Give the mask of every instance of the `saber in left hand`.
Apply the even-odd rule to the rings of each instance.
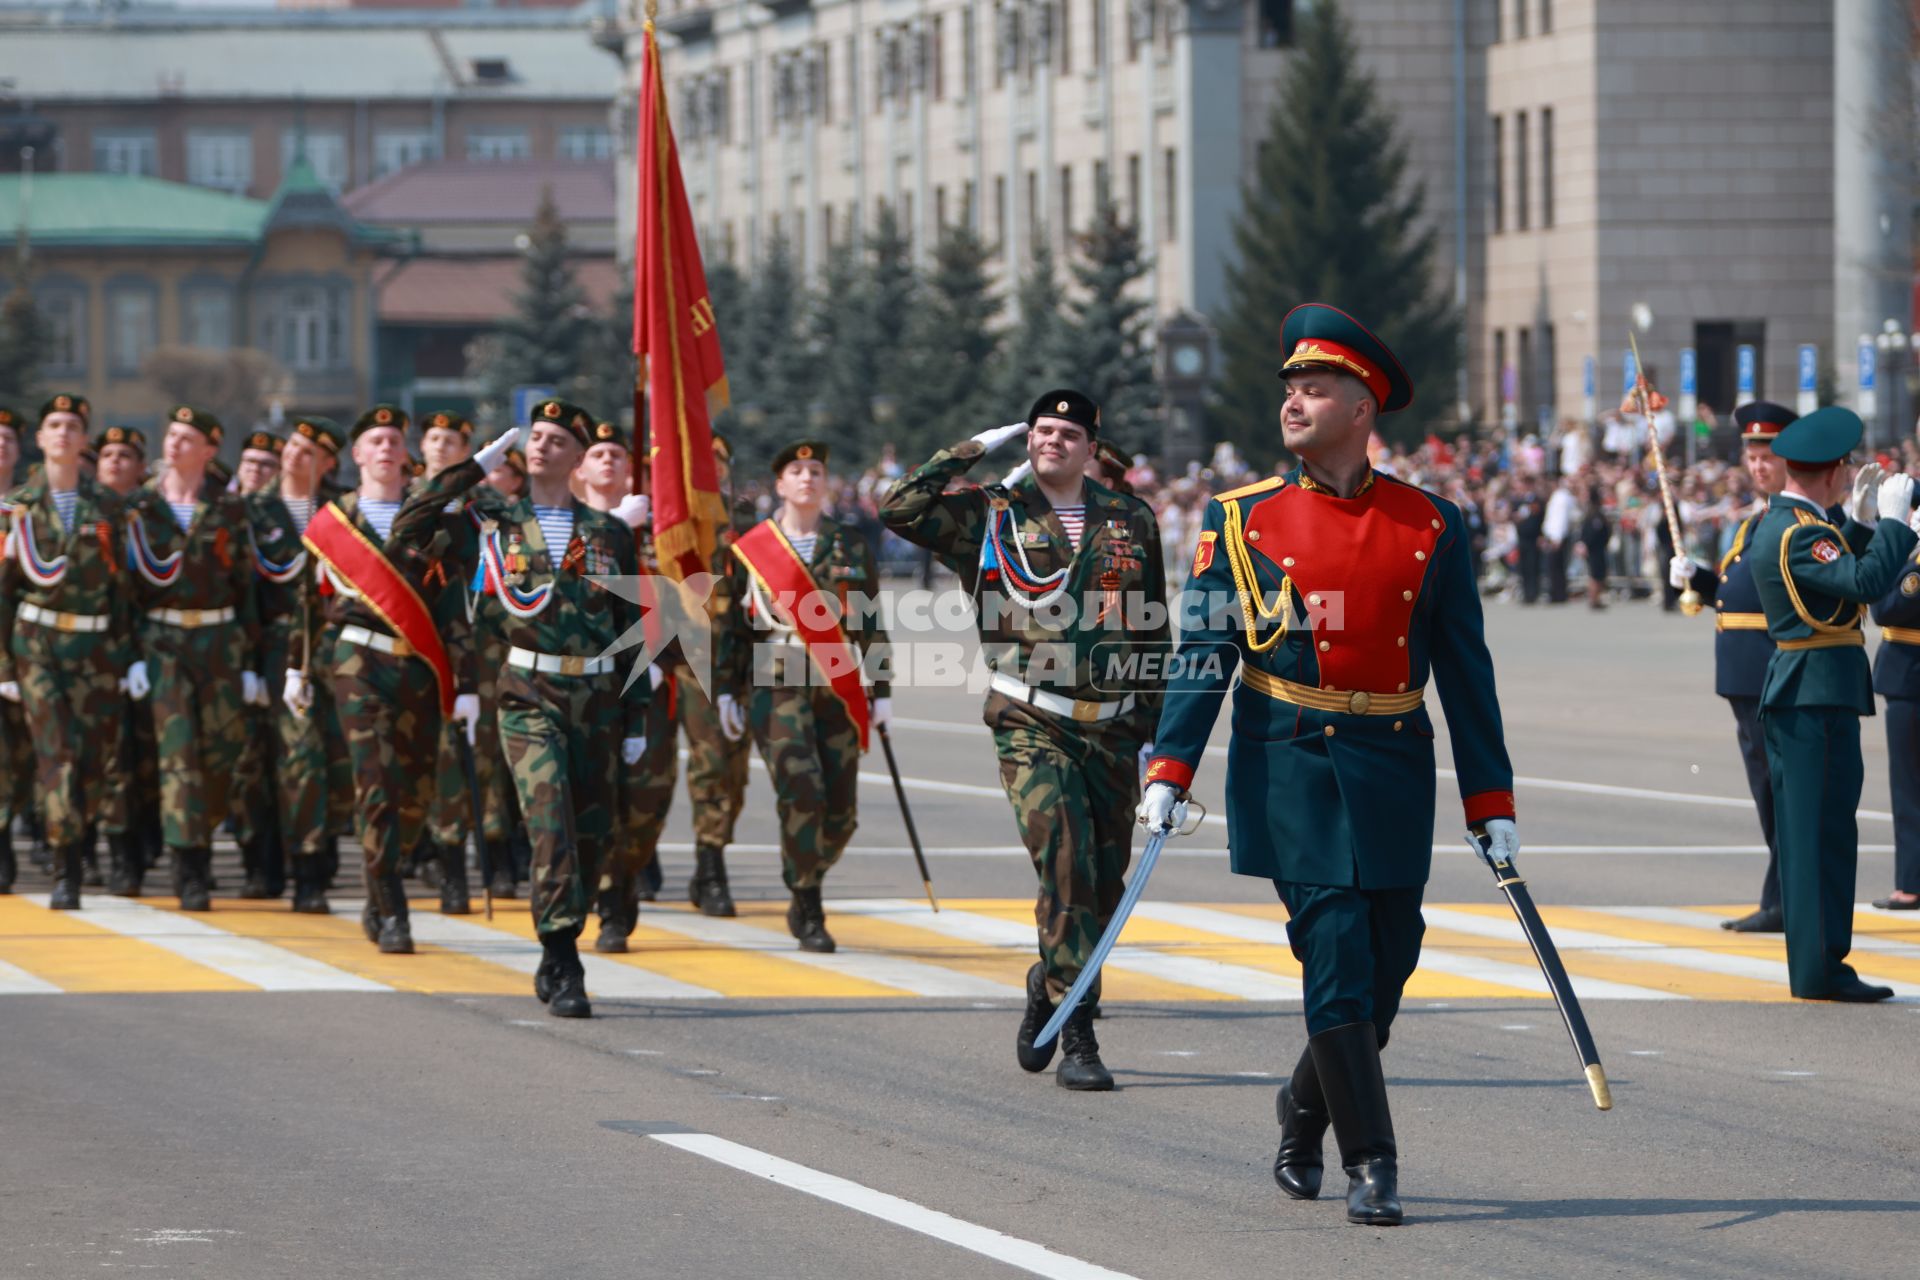
[[[1497,886],[1503,891],[1542,970],[1569,1033],[1597,1108],[1605,1112],[1612,1107],[1610,1089],[1590,1030],[1561,958],[1523,880],[1519,877],[1510,858],[1494,858],[1490,853],[1491,843],[1487,837],[1470,831],[1466,837],[1470,848],[1494,871]]]

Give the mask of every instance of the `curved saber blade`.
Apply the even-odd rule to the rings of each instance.
[[[1166,841],[1173,832],[1170,827],[1153,833],[1141,857],[1138,868],[1126,888],[1114,914],[1075,982],[1065,995],[1049,1021],[1035,1040],[1036,1047],[1051,1043],[1097,978],[1100,968],[1118,940],[1132,911],[1142,894]]]

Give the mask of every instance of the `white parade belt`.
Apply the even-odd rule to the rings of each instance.
[[[233,607],[227,606],[215,609],[194,609],[186,610],[167,608],[149,610],[146,616],[151,620],[178,628],[195,629],[228,623],[235,620],[236,613]]]
[[[415,651],[412,645],[404,639],[358,625],[347,625],[342,628],[339,635],[341,641],[389,655],[404,657],[413,656]]]
[[[614,662],[611,656],[592,657],[566,656],[538,653],[513,646],[508,652],[507,661],[510,666],[539,673],[569,676],[598,675],[610,672],[614,669]]]
[[[1135,706],[1136,696],[1130,693],[1115,701],[1070,698],[1050,691],[1034,688],[1009,674],[995,671],[990,680],[991,688],[1015,700],[1030,704],[1053,714],[1084,723],[1102,722],[1127,713]]]
[[[100,633],[108,630],[111,620],[109,615],[95,615],[60,612],[43,608],[30,603],[22,603],[18,608],[16,615],[19,620],[62,632]]]

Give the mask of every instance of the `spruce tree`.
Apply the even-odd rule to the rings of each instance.
[[[859,456],[869,452],[871,401],[876,380],[867,271],[858,247],[845,241],[832,247],[827,254],[808,327],[811,348],[819,354],[819,368],[814,401],[826,426],[820,429],[844,454]]]
[[[1002,423],[1019,419],[1039,394],[1071,380],[1065,360],[1060,288],[1053,256],[1044,233],[1036,237],[1032,262],[1018,289],[1019,321],[1005,341],[1004,354],[992,380],[995,390],[994,412]]]
[[[988,272],[989,250],[977,234],[964,224],[943,228],[911,328],[914,377],[902,400],[897,437],[902,457],[919,457],[998,422],[992,389],[983,374],[997,359],[1001,338],[994,324],[1001,305]]]
[[[1102,407],[1103,425],[1121,424],[1136,435],[1145,429],[1160,397],[1149,340],[1152,306],[1138,286],[1148,271],[1135,225],[1123,221],[1115,204],[1103,199],[1087,229],[1073,239],[1077,254],[1070,266],[1077,288],[1068,306],[1060,342],[1067,383],[1089,394]]]
[[[871,429],[856,436],[860,456],[873,454],[882,440],[898,440],[905,424],[900,413],[913,391],[915,361],[909,348],[910,332],[918,303],[919,279],[911,258],[912,246],[891,204],[883,204],[867,244],[866,331],[873,371],[871,397],[884,397],[893,406],[893,421],[879,422],[870,405],[868,420],[874,423]]]
[[[742,420],[740,445],[753,456],[769,455],[807,432],[807,409],[812,397],[815,362],[809,350],[804,325],[807,308],[806,293],[790,240],[783,233],[772,236],[749,284],[749,297],[742,327],[750,353],[748,368],[752,400],[744,403],[758,408],[751,421]]]
[[[1449,299],[1434,288],[1435,233],[1422,223],[1423,189],[1407,181],[1407,150],[1377,95],[1373,78],[1361,69],[1346,19],[1334,0],[1321,0],[1303,17],[1287,80],[1269,118],[1267,134],[1235,228],[1238,261],[1228,270],[1228,310],[1218,326],[1225,365],[1216,408],[1222,431],[1261,464],[1275,455],[1284,385],[1278,378],[1280,326],[1289,309],[1304,302],[1324,302],[1347,311],[1380,336],[1398,356],[1417,389],[1412,408],[1381,420],[1382,434],[1408,441],[1450,413],[1461,322]]]
[[[34,303],[24,262],[19,265],[0,303],[0,402],[23,414],[31,414],[38,398],[41,365],[49,351],[50,337]],[[22,432],[22,444],[28,444],[27,433]]]
[[[567,232],[548,190],[544,191],[534,222],[529,229],[520,289],[513,298],[514,310],[502,323],[483,353],[481,373],[489,401],[500,410],[508,407],[515,385],[551,385],[561,397],[582,401],[595,389],[591,372],[582,368],[582,354],[593,349],[603,336],[604,319],[593,312],[578,284],[570,262]],[[609,414],[609,405],[582,404],[596,414]]]

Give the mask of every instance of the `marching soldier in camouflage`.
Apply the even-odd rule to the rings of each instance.
[[[80,398],[59,393],[43,407],[37,439],[45,460],[36,478],[12,494],[5,514],[6,554],[0,561],[0,698],[23,707],[32,734],[48,836],[56,852],[56,879],[49,906],[70,910],[80,906],[83,851],[107,804],[111,754],[120,737],[121,690],[145,694],[147,675],[134,644],[134,594],[125,581],[126,510],[121,498],[81,474],[79,456],[88,439]]]
[[[108,890],[114,895],[140,896],[146,869],[159,864],[165,851],[161,836],[158,757],[150,705],[145,699],[135,699],[123,689],[119,696],[120,731],[113,752],[107,781],[108,793],[101,824],[107,840],[110,866]],[[136,429],[114,424],[97,433],[93,441],[98,486],[122,499],[130,499],[147,480],[145,436]],[[129,568],[125,580],[128,590],[136,590],[139,578]]]
[[[208,472],[222,439],[222,426],[209,414],[184,405],[173,409],[163,444],[168,470],[139,491],[140,519],[130,524],[134,566],[153,593],[141,626],[141,646],[148,661],[160,763],[163,838],[174,863],[182,910],[208,910],[212,834],[228,814],[234,778],[245,748],[245,706],[262,704],[267,695],[260,673],[261,643],[250,525],[244,501],[216,484]]]
[[[473,625],[477,675],[482,709],[474,746],[476,775],[482,795],[482,817],[493,898],[509,900],[516,898],[518,885],[530,875],[531,851],[499,736],[498,703],[498,674],[505,666],[507,651],[500,624],[503,609],[492,596],[483,594],[474,599]],[[509,447],[485,477],[488,488],[511,501],[526,493],[526,458],[519,447]]]
[[[475,493],[469,505],[481,538],[479,583],[501,606],[501,633],[509,648],[497,691],[500,735],[533,848],[531,907],[544,955],[535,977],[535,993],[556,1017],[590,1017],[591,1011],[577,945],[616,832],[617,767],[633,768],[643,756],[650,689],[644,676],[627,688],[618,661],[603,654],[640,618],[637,606],[590,581],[597,575],[635,576],[634,536],[621,518],[595,511],[573,498],[568,484],[589,445],[595,422],[585,409],[554,399],[537,406],[527,438],[528,494],[509,502],[488,488]],[[476,458],[446,472],[463,491],[477,487],[492,462]]]
[[[466,843],[471,822],[472,805],[460,745],[461,728],[453,721],[442,725],[435,772],[435,794],[430,810],[426,841],[414,856],[424,882],[440,890],[442,913],[457,916],[471,913],[466,863]],[[424,472],[416,484],[426,484],[443,471],[469,458],[473,423],[458,414],[436,410],[421,421],[421,450]],[[452,502],[443,514],[452,559],[462,567],[462,580],[470,572],[476,553],[474,531],[459,502]],[[483,716],[488,705],[482,698]]]
[[[10,893],[17,876],[17,862],[12,840],[12,825],[15,817],[26,818],[29,814],[34,772],[31,743],[19,703],[0,699],[0,894]],[[0,506],[15,486],[15,472],[21,454],[19,437],[20,419],[15,410],[0,405]]]
[[[837,946],[825,927],[821,885],[857,829],[858,764],[871,727],[890,720],[890,684],[885,677],[888,641],[876,607],[879,579],[873,552],[858,532],[825,516],[828,445],[812,440],[794,442],[775,455],[772,467],[781,504],[775,515],[733,541],[729,593],[734,605],[717,622],[718,714],[729,738],[749,726],[774,786],[780,823],[783,879],[792,895],[787,917],[791,933],[808,952],[833,952]]]
[[[1169,635],[1159,533],[1151,508],[1086,478],[1100,427],[1099,406],[1080,392],[1056,389],[1037,399],[1024,422],[988,431],[943,451],[906,476],[883,501],[880,518],[899,535],[934,552],[978,599],[980,634],[992,679],[983,717],[994,732],[1003,783],[1040,881],[1036,912],[1041,960],[1029,970],[1027,1009],[1016,1038],[1016,1058],[1027,1071],[1044,1070],[1055,1050],[1032,1045],[1057,1001],[1074,982],[1123,894],[1142,765],[1161,700],[1163,676],[1157,669],[1135,675],[1130,663],[1164,658]],[[1063,1030],[1058,1084],[1078,1090],[1111,1090],[1113,1079],[1100,1059],[1090,1003],[1081,1004]],[[1024,432],[1032,474],[1016,483],[947,489],[993,447]]]
[[[237,479],[249,516],[262,640],[261,675],[267,691],[279,689],[283,684],[293,632],[299,624],[303,594],[299,582],[307,560],[291,515],[274,493],[284,441],[269,431],[257,430],[244,439]],[[251,900],[278,899],[286,891],[286,835],[281,808],[280,763],[284,758],[277,727],[284,705],[271,697],[265,705],[249,705],[244,713],[247,743],[238,775],[232,817],[235,836],[241,850],[244,881],[239,897]]]

